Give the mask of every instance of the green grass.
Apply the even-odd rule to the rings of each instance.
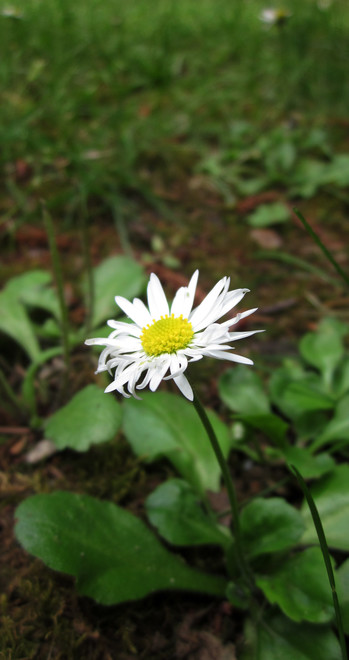
[[[16,7],[24,13],[21,20],[0,16],[0,38],[4,55],[0,62],[0,123],[1,159],[5,172],[5,185],[14,204],[12,212],[24,218],[37,216],[37,200],[43,198],[69,222],[84,199],[97,201],[97,207],[123,209],[126,200],[135,192],[149,203],[157,204],[148,170],[168,170],[179,159],[180,167],[192,171],[203,156],[216,146],[225,146],[236,121],[247,118],[263,128],[283,118],[301,114],[312,120],[315,116],[324,120],[345,115],[349,100],[347,77],[349,57],[349,7],[345,1],[336,0],[327,10],[320,10],[315,0],[293,0],[286,3],[293,15],[284,26],[267,28],[258,17],[265,4],[260,1],[216,0],[154,0],[151,4],[146,0],[88,0],[52,0],[48,3],[38,0],[17,1]],[[14,175],[15,163],[19,158],[31,167],[30,179],[25,186]],[[1,1],[0,9],[9,5]]]

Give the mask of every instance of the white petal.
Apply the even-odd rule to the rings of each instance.
[[[104,391],[105,393],[109,393],[118,389],[118,387],[116,382],[115,380],[107,386]]]
[[[236,341],[246,337],[251,336],[257,333],[264,332],[264,330],[252,330],[254,331],[235,332],[229,333],[229,341]]]
[[[183,313],[185,307],[185,303],[188,293],[187,287],[181,287],[176,293],[171,306],[171,314],[173,314],[175,318],[179,317],[182,313],[183,317],[183,318],[187,318]]]
[[[167,300],[161,284],[159,279],[153,272],[150,276],[150,278],[147,289],[148,302],[150,315],[152,320],[159,320],[161,316],[165,316],[169,314],[169,308]]]
[[[183,354],[178,356],[178,353],[177,355],[177,360],[175,361],[172,356],[172,359],[170,365],[171,370],[171,374],[169,376],[165,377],[164,376],[164,380],[168,380],[176,377],[185,371],[188,365],[188,361],[186,356]]]
[[[113,340],[113,345],[121,352],[133,352],[142,350],[142,346],[140,341],[138,338],[126,336],[120,336]]]
[[[177,292],[173,301],[171,309],[171,313],[176,317],[180,316],[182,314],[183,318],[188,318],[191,311],[195,295],[199,272],[200,271],[196,270],[193,275],[189,283],[188,287],[181,287]]]
[[[130,380],[132,380],[134,373],[137,372],[139,378],[143,372],[145,367],[141,366],[139,362],[134,362],[127,366],[117,377],[115,381],[118,389],[128,382]]]
[[[182,374],[174,378],[174,381],[181,392],[188,400],[193,401],[194,397],[193,391],[186,377]]]
[[[207,355],[209,357],[236,362],[252,365],[253,361],[248,358],[239,355],[234,353],[228,353],[222,350],[209,350],[203,354]]]
[[[245,288],[246,289],[237,289],[228,293],[226,297],[222,306],[222,312],[221,317],[227,313],[240,302],[245,295],[250,290]]]
[[[140,299],[136,298],[133,301],[134,308],[136,309],[140,316],[143,320],[143,324],[142,327],[144,327],[152,323],[152,318],[149,311],[145,305]]]
[[[108,338],[88,338],[90,339],[86,339],[84,343],[87,345],[107,345],[108,343]]]
[[[194,332],[209,324],[209,322],[206,323],[206,319],[215,307],[219,296],[222,290],[225,286],[227,282],[227,278],[225,277],[218,282],[204,299],[201,303],[191,314],[189,319],[193,326]],[[219,319],[219,316],[215,317]]]
[[[142,333],[142,329],[137,325],[133,323],[124,322],[112,320],[108,320],[107,323],[108,327],[114,328],[114,333],[124,332],[124,333],[139,337]]]
[[[115,300],[117,304],[126,314],[130,318],[141,328],[142,328],[148,323],[147,318],[141,310],[139,310],[138,305],[134,306],[131,302],[121,296],[116,296]]]
[[[169,360],[165,360],[165,361],[157,367],[151,378],[149,385],[150,390],[154,392],[158,387],[160,383],[163,379],[169,367]]]
[[[145,375],[143,379],[140,383],[137,384],[137,389],[144,389],[148,384],[151,378],[152,374],[152,370],[149,366],[149,369],[147,370]]]

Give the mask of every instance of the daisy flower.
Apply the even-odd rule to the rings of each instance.
[[[248,289],[237,289],[229,292],[230,278],[224,276],[194,310],[193,305],[199,272],[195,271],[187,287],[181,287],[177,292],[171,305],[168,302],[159,279],[155,274],[151,274],[147,289],[148,307],[139,299],[135,298],[132,303],[123,297],[116,296],[115,301],[122,311],[131,319],[132,323],[111,320],[107,323],[113,330],[108,338],[86,339],[85,344],[106,346],[99,357],[97,373],[108,370],[110,374],[115,369],[113,382],[106,388],[105,392],[117,391],[126,397],[132,396],[139,398],[135,392],[148,386],[154,392],[163,380],[173,379],[182,394],[189,400],[193,401],[193,391],[184,373],[189,363],[207,357],[252,365],[252,360],[232,352],[234,347],[229,344],[260,331],[233,332],[229,329],[240,320],[253,313],[257,309],[250,309],[220,323],[217,322],[242,300]]]

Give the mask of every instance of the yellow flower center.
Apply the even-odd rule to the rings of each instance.
[[[142,334],[140,337],[143,348],[147,355],[152,356],[158,356],[165,353],[175,353],[177,350],[186,348],[190,342],[194,334],[191,323],[187,319],[183,319],[182,315],[176,319],[173,314],[169,317],[167,314],[164,318],[162,315],[159,321],[153,321],[153,324],[143,328]]]

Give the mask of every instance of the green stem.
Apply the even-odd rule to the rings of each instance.
[[[92,324],[94,312],[95,294],[95,290],[93,273],[89,242],[89,235],[87,223],[87,211],[86,196],[83,194],[81,223],[82,229],[82,240],[84,264],[86,275],[86,302],[85,300],[86,308],[86,334],[88,335],[92,328]]]
[[[61,314],[61,327],[62,339],[63,353],[66,370],[65,379],[67,382],[68,373],[70,362],[69,331],[69,327],[68,312],[64,296],[64,288],[61,264],[58,252],[55,238],[53,222],[51,216],[43,205],[43,218],[47,234],[52,261],[58,296]]]
[[[232,514],[236,555],[237,560],[241,573],[249,587],[253,587],[253,582],[250,569],[246,561],[243,549],[242,537],[241,532],[237,499],[235,489],[227,463],[225,459],[213,428],[205,410],[201,402],[195,392],[193,402],[195,408],[206,431],[222,472],[223,478],[226,486]]]
[[[20,402],[2,370],[0,368],[0,387],[13,407],[15,411],[19,413],[21,420],[25,417],[23,406],[21,406]]]
[[[331,560],[325,535],[319,514],[317,508],[310,492],[301,474],[294,465],[290,465],[289,467],[296,477],[307,501],[313,520],[319,541],[331,589],[340,643],[343,660],[348,660],[342,619],[335,581],[334,574],[332,567]]]
[[[118,233],[122,249],[125,254],[132,257],[132,250],[124,217],[120,204],[116,199],[111,199],[112,210],[114,219],[115,226]]]
[[[349,278],[324,244],[316,233],[312,228],[304,217],[296,207],[293,210],[309,234],[315,242],[320,248],[326,257],[337,271],[347,285],[349,286]]]

